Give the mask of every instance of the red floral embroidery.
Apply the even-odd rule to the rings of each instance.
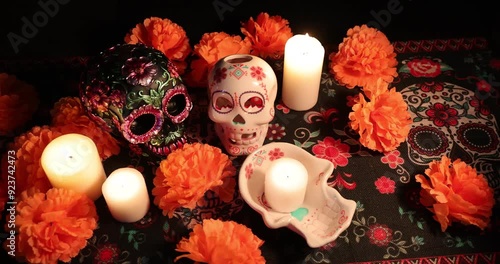
[[[476,97],[469,101],[470,105],[476,109],[476,111],[485,116],[491,114],[489,106],[485,104],[486,103],[482,100],[480,100]]]
[[[312,152],[319,158],[330,160],[334,165],[339,166],[345,166],[348,164],[348,160],[351,156],[349,152],[349,146],[343,143],[339,140],[335,140],[334,138],[330,137],[325,137],[324,141],[318,140],[318,144],[312,147]]]
[[[431,82],[426,82],[415,85],[420,88],[420,90],[427,93],[427,92],[431,92],[433,93],[443,91],[444,87],[444,83],[440,82],[439,82],[429,81]]]
[[[110,264],[115,263],[115,261],[119,255],[119,248],[114,244],[104,244],[99,248],[95,257],[94,260],[95,263],[104,264]]]
[[[385,164],[388,164],[391,169],[393,169],[397,168],[397,166],[404,163],[404,159],[400,157],[400,153],[401,154],[398,150],[395,150],[384,154],[386,155],[384,155],[381,159],[381,162]]]
[[[276,148],[272,150],[268,153],[270,161],[276,160],[284,156],[284,152],[279,149],[280,148]]]
[[[457,119],[458,111],[455,109],[450,107],[449,105],[440,103],[435,103],[431,108],[426,111],[426,113],[429,117],[431,121],[433,121],[434,125],[441,127],[446,126],[446,127],[458,125],[458,121]]]
[[[374,224],[369,226],[369,230],[367,231],[367,235],[369,238],[371,244],[382,247],[386,246],[391,242],[393,234],[393,232],[387,225],[381,224]]]
[[[476,86],[479,92],[483,92],[488,93],[491,91],[491,85],[485,80],[481,80],[476,83]]]
[[[497,70],[500,70],[500,59],[491,59],[490,62],[490,67]]]
[[[394,193],[395,189],[395,181],[385,176],[381,176],[375,181],[375,185],[378,191],[382,194],[389,194]]]
[[[330,179],[334,179],[328,181],[328,185],[334,188],[336,187],[341,190],[341,189],[345,188],[349,190],[352,190],[356,188],[356,182],[348,182],[343,176],[347,178],[351,178],[353,174],[345,173],[340,173],[338,172],[331,175]]]
[[[407,65],[409,67],[411,75],[415,76],[416,77],[435,77],[441,74],[441,66],[439,62],[427,58],[423,58],[421,59],[414,59],[408,62]]]
[[[264,79],[266,76],[263,70],[260,66],[253,66],[250,68],[251,72],[251,77],[254,78],[255,78],[260,81]]]
[[[143,218],[138,221],[134,222],[133,224],[136,228],[143,229],[148,227],[152,225],[157,220],[158,216],[157,212],[156,211],[152,211],[150,210]]]

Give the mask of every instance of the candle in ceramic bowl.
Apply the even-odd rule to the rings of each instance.
[[[83,135],[73,133],[59,136],[51,141],[44,149],[41,158],[41,165],[49,180],[52,186],[56,188],[61,188],[70,189],[81,193],[85,193],[90,199],[95,200],[102,196],[101,188],[106,178],[105,172],[96,146],[92,139]]]
[[[133,168],[120,168],[113,171],[108,177],[102,186],[102,192],[110,212],[115,219],[121,222],[130,223],[135,222],[144,217],[149,209],[150,201],[145,181],[143,175],[137,170]]]
[[[306,168],[300,161],[290,158],[284,157],[272,162],[265,173],[264,188],[264,195],[267,202],[272,209],[276,211],[285,213],[294,211],[300,207],[303,203],[307,187],[308,179],[308,173]]]
[[[320,84],[325,52],[324,48],[317,39],[308,35],[299,34],[290,38],[285,44],[284,59],[283,76],[282,99],[285,105],[291,109],[299,111],[303,111],[311,109],[317,103],[319,92]]]

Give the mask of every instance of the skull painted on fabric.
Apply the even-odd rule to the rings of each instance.
[[[184,122],[189,115],[193,105],[186,88],[177,72],[176,68],[161,51],[139,44],[118,44],[100,53],[94,60],[89,62],[80,87],[80,94],[82,101],[90,116],[114,135],[133,144],[139,144],[145,152],[160,157],[164,157],[187,142],[184,132]]]
[[[478,172],[486,176],[493,187],[500,190],[500,182],[498,178],[500,159],[500,137],[497,129],[498,125],[494,115],[489,110],[486,103],[478,98],[473,91],[455,84],[446,82],[433,82],[410,85],[401,91],[409,106],[413,121],[407,140],[408,157],[414,164],[426,166],[433,160],[438,160],[444,155],[454,160],[458,158],[475,168]]]
[[[271,66],[261,58],[245,54],[235,54],[223,58],[217,62],[208,77],[209,85],[209,95],[210,103],[208,110],[209,117],[215,124],[216,132],[224,147],[229,154],[234,156],[247,155],[263,145],[267,133],[268,125],[274,117],[274,104],[277,94],[277,78]]]

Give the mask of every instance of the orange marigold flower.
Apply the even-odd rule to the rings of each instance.
[[[31,189],[22,193],[21,197],[16,209],[17,215],[16,214],[17,243],[16,253],[23,257],[30,263],[56,263],[59,261],[68,262],[74,257],[78,255],[79,251],[87,245],[87,239],[91,238],[97,226],[98,217],[94,202],[85,195],[66,189],[61,189],[53,188],[45,192],[37,192]]]
[[[207,144],[197,143],[186,144],[180,149],[178,149],[169,154],[166,159],[161,161],[153,181],[155,187],[153,188],[152,193],[155,197],[154,202],[159,208],[163,210],[163,214],[171,217],[176,209],[183,207],[193,209],[208,190],[214,191],[224,202],[230,202],[233,197],[235,184],[231,184],[231,178],[236,174],[236,170],[228,156],[222,153],[221,149]]]
[[[10,135],[25,125],[32,117],[32,116],[37,109],[39,104],[39,100],[38,95],[33,86],[16,78],[16,76],[5,73],[0,73],[0,136]]]
[[[86,114],[80,99],[77,97],[61,97],[58,101],[54,103],[53,107],[50,112],[52,119],[52,125],[55,126],[64,125],[72,122],[79,119]]]
[[[362,88],[363,93],[365,94],[367,98],[371,100],[372,99],[386,92],[388,89],[389,84],[382,79],[380,77],[376,82],[368,84]]]
[[[470,225],[474,225],[483,230],[489,223],[495,201],[493,189],[488,184],[488,182],[482,174],[478,174],[476,170],[459,159],[452,162],[448,157],[442,156],[441,160],[435,160],[429,163],[429,167],[425,171],[425,175],[420,174],[416,175],[416,181],[421,184],[420,199],[421,204],[434,214],[434,219],[439,222],[443,232],[450,226],[451,222],[459,222]]]
[[[164,19],[157,17],[151,17],[144,20],[143,23],[137,24],[125,37],[125,42],[129,44],[134,44],[141,43],[154,48],[164,53],[168,59],[172,61],[177,68],[178,73],[182,75],[187,67],[186,59],[192,50],[186,32],[182,27],[168,19]]]
[[[265,242],[253,234],[251,229],[244,225],[231,221],[224,221],[212,219],[206,219],[200,224],[195,225],[188,238],[184,238],[176,245],[176,251],[188,253],[175,258],[174,263],[183,258],[188,258],[196,262],[207,263],[265,263],[265,260],[261,253],[260,247]]]
[[[410,125],[412,122],[408,107],[401,94],[393,88],[368,101],[360,94],[359,100],[352,108],[353,112],[349,113],[350,124],[351,128],[358,132],[360,136],[360,143],[367,148],[381,152],[387,152],[396,149],[401,143],[405,141],[410,129]]]
[[[377,29],[362,25],[353,27],[347,31],[347,36],[339,46],[337,52],[332,52],[329,56],[329,71],[340,84],[344,85],[348,88],[353,88],[356,86],[364,87],[374,83],[380,78],[389,84],[397,75],[396,67],[397,65],[396,55],[392,45],[384,34]]]
[[[190,70],[185,77],[186,85],[193,87],[200,87],[204,88],[208,87],[208,74],[211,70],[217,61],[229,55],[236,54],[250,54],[251,44],[248,38],[242,40],[241,36],[234,35],[230,35],[224,32],[214,32],[210,33],[205,33],[202,37],[199,43],[194,46],[194,52],[195,57],[191,63]]]
[[[17,147],[16,158],[16,192],[18,193],[33,187],[40,192],[45,192],[51,188],[52,186],[46,174],[41,166],[40,161],[43,151],[50,142],[62,134],[60,131],[51,129],[49,126],[34,126],[31,130],[24,133],[17,137],[14,141],[14,148]]]
[[[293,34],[288,21],[280,16],[270,16],[268,13],[262,12],[257,17],[255,21],[252,17],[246,22],[242,22],[241,32],[248,38],[249,38],[252,45],[251,54],[264,58],[270,57],[273,58],[283,57],[285,45],[288,39],[292,37]]]
[[[51,110],[52,120],[52,126],[63,134],[76,133],[84,135],[92,139],[96,145],[102,161],[110,157],[110,156],[117,155],[120,151],[120,146],[119,141],[108,132],[104,130],[95,122],[89,117],[84,109],[80,99],[76,97],[64,97],[55,103],[53,109]]]

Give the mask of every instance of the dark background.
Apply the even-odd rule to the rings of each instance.
[[[383,19],[380,28],[391,41],[468,37],[483,37],[488,39],[492,48],[499,46],[498,41],[500,17],[494,1],[479,0],[469,1],[382,0],[364,1],[320,1],[316,0],[298,1],[275,0],[264,3],[248,0],[212,0],[202,1],[188,0],[184,1],[156,0],[129,1],[109,0],[48,0],[22,1],[4,1],[1,9],[0,58],[81,55],[95,55],[100,51],[123,41],[125,34],[147,17],[156,16],[170,19],[184,28],[188,35],[191,45],[196,44],[204,32],[224,31],[231,34],[240,34],[240,22],[256,16],[261,12],[266,12],[272,15],[279,15],[289,20],[293,33],[308,33],[318,38],[322,43],[335,45],[341,42],[350,27],[374,21],[378,13]],[[36,34],[25,38],[23,43],[19,44],[17,54],[8,39],[9,34],[24,37],[22,29],[27,26],[25,21],[33,21],[35,15],[39,20]],[[57,3],[57,10],[43,20],[43,9],[41,3]],[[388,5],[396,5],[399,11],[389,16]],[[225,9],[217,12],[214,3]]]

